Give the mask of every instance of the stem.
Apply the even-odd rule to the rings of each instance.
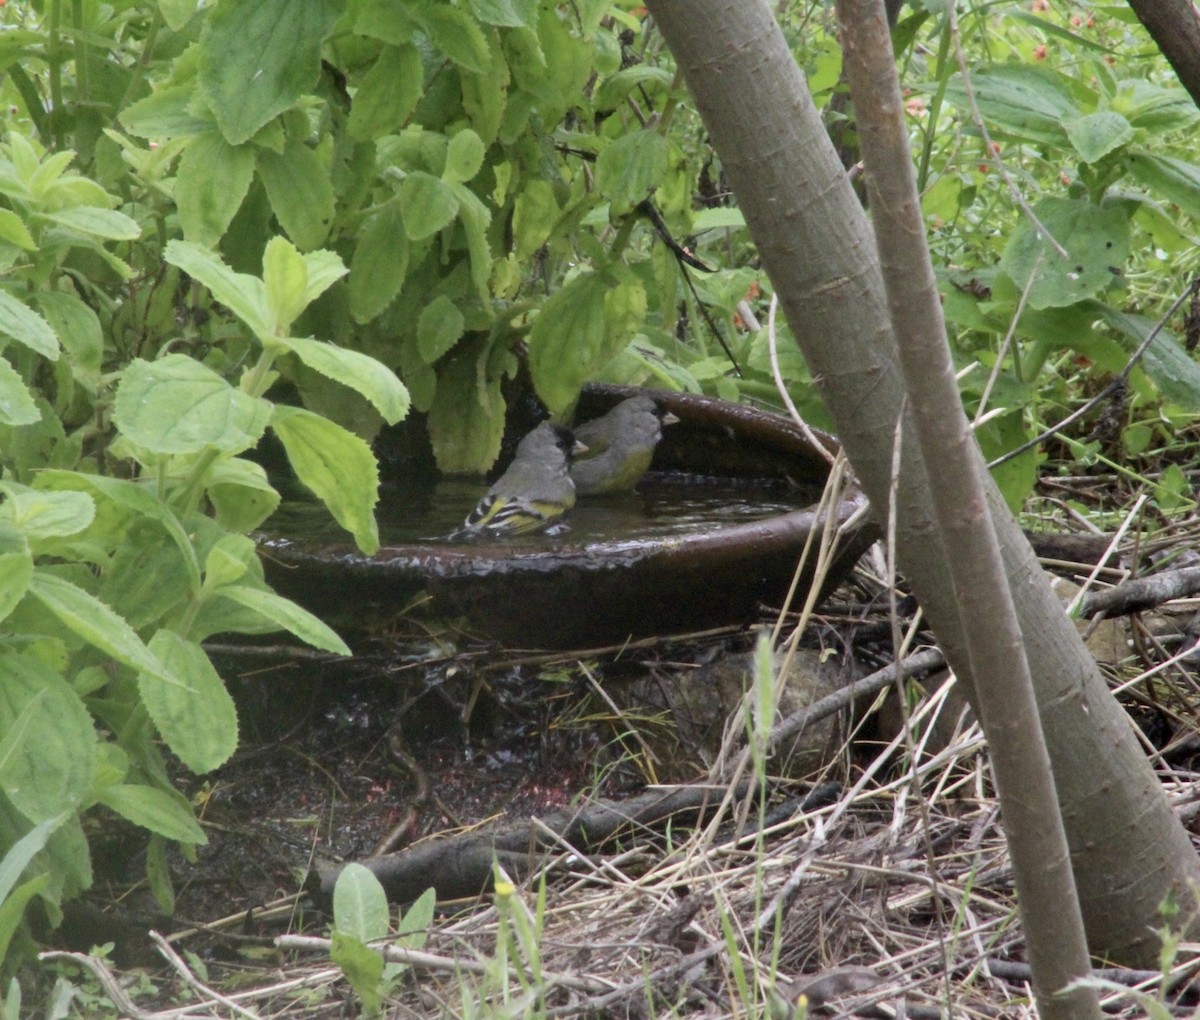
[[[49,77],[51,100],[50,123],[56,149],[61,151],[66,146],[61,126],[63,121],[62,114],[63,109],[61,67],[60,32],[61,0],[51,0],[48,10],[48,45]]]

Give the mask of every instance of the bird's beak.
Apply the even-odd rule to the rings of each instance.
[[[661,423],[663,427],[677,423],[681,420],[677,415],[669,411],[665,411],[661,418]]]
[[[578,456],[588,451],[588,447],[576,438],[571,451],[572,456]]]

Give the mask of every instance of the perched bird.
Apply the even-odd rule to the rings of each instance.
[[[496,537],[541,531],[554,523],[575,504],[575,487],[568,473],[572,457],[587,448],[567,428],[546,422],[533,429],[518,444],[513,462],[491,487],[466,519],[463,526],[448,537],[453,540],[482,536]]]
[[[587,446],[588,456],[575,461],[569,471],[577,492],[586,495],[610,493],[632,489],[649,467],[655,448],[662,437],[662,427],[679,421],[678,417],[667,410],[660,401],[649,395],[640,395],[624,400],[603,416],[582,424],[575,429],[575,436]]]

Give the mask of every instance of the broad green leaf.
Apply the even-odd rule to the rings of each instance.
[[[257,548],[252,540],[243,535],[228,535],[221,539],[209,550],[205,563],[205,589],[209,590],[222,585],[234,584],[242,579],[251,568],[257,556]]]
[[[1080,117],[1063,121],[1069,140],[1085,163],[1095,163],[1134,138],[1134,129],[1126,118],[1112,111],[1100,111]]]
[[[189,560],[174,543],[165,540],[163,530],[158,522],[149,518],[135,518],[129,525],[102,578],[97,596],[107,604],[121,607],[121,615],[132,628],[141,631],[167,618],[187,601],[195,597],[196,591],[189,568]]]
[[[29,489],[22,491],[7,491],[5,500],[0,506],[0,513],[17,529],[30,539],[75,535],[89,526],[95,518],[95,504],[92,498],[83,492],[73,491],[41,491]]]
[[[547,181],[535,179],[528,182],[515,199],[512,224],[514,252],[518,259],[527,259],[540,249],[548,239],[560,215],[560,210],[552,185]]]
[[[332,223],[335,199],[328,169],[313,149],[297,139],[290,139],[282,155],[262,149],[259,154],[258,168],[273,211],[290,238],[299,248],[306,251],[316,248],[325,241]]]
[[[698,210],[693,217],[693,231],[697,233],[709,230],[720,229],[740,229],[746,226],[745,219],[741,210],[734,207],[715,207]]]
[[[33,397],[21,376],[6,359],[0,358],[0,424],[17,426],[34,424],[42,420],[42,415]],[[0,317],[4,313],[0,309]]]
[[[145,851],[145,872],[148,885],[161,912],[168,916],[174,915],[176,900],[174,886],[171,877],[171,871],[166,852],[167,842],[159,833],[151,832]]]
[[[1053,145],[1058,148],[1066,148],[1068,141],[1062,122],[1079,116],[1082,112],[1076,102],[1072,84],[1065,77],[1044,69],[1022,64],[1005,64],[974,71],[971,76],[977,106],[985,121],[1015,136]],[[955,75],[947,82],[946,100],[965,113],[970,114],[971,101],[959,76]]]
[[[418,319],[417,328],[418,349],[423,360],[428,364],[432,364],[452,348],[463,335],[465,327],[464,317],[455,304],[446,295],[438,295],[422,311]]]
[[[384,938],[389,934],[390,911],[386,894],[379,880],[368,868],[356,862],[350,862],[340,872],[335,883],[332,901],[334,924],[336,930],[354,937],[364,943]]]
[[[1165,88],[1148,81],[1135,79],[1121,82],[1121,89],[1112,101],[1113,109],[1125,116],[1134,127],[1154,134],[1193,129],[1200,118],[1200,111],[1186,91],[1180,88]]]
[[[359,939],[335,928],[331,936],[330,958],[342,971],[361,1001],[364,1015],[370,1017],[380,1016],[381,986],[384,969],[384,961],[381,954],[363,944]]]
[[[428,888],[409,907],[398,920],[395,937],[393,944],[407,949],[420,950],[426,944],[432,924],[437,900],[435,888]]]
[[[0,652],[0,733],[6,733],[20,722],[27,734],[19,746],[12,747],[0,770],[0,787],[19,812],[31,822],[41,822],[78,807],[92,788],[97,761],[97,737],[92,720],[77,694],[58,673],[31,656]],[[29,717],[23,714],[30,705],[33,709]]]
[[[395,47],[384,47],[373,65],[361,79],[350,112],[348,127],[351,137],[362,140],[372,140],[398,131],[406,124],[423,93],[424,72],[419,50],[412,43]]]
[[[480,351],[478,343],[463,343],[438,365],[437,384],[428,418],[428,426],[438,468],[445,473],[482,473],[491,467],[499,453],[504,430],[506,405],[500,388],[500,374],[486,372],[487,350]]]
[[[104,344],[101,323],[95,312],[76,295],[60,291],[45,290],[38,293],[37,300],[42,312],[55,331],[65,352],[73,378],[91,394],[99,387]]]
[[[489,54],[486,38],[477,23],[463,11],[444,4],[427,8],[419,15],[421,25],[433,44],[455,63],[469,71],[480,73],[487,67]]]
[[[490,55],[489,63],[485,70],[477,74],[461,72],[461,102],[474,130],[487,145],[496,141],[508,100],[508,92],[511,79],[507,58],[496,29],[489,29],[486,34]]]
[[[656,130],[645,129],[620,136],[601,152],[596,161],[596,185],[598,190],[610,200],[615,215],[624,214],[644,200],[662,183],[667,170],[669,146],[666,137]]]
[[[102,496],[118,505],[158,523],[172,538],[188,566],[191,589],[198,589],[200,585],[200,569],[190,538],[170,506],[156,497],[153,491],[135,482],[101,475],[93,475],[67,471],[48,470],[40,473],[36,481],[36,488],[59,491],[90,491]]]
[[[165,23],[174,32],[179,32],[197,12],[197,6],[194,0],[157,0],[157,5]]]
[[[7,209],[0,209],[0,240],[5,241],[27,251],[33,251],[36,247],[36,243],[25,224],[22,218],[12,211]]]
[[[238,724],[236,708],[223,682],[200,645],[164,628],[157,631],[149,644],[150,649],[169,672],[171,683],[159,675],[141,673],[138,677],[138,688],[144,705],[163,739],[174,754],[195,774],[205,774],[225,763],[237,748]],[[179,838],[169,833],[162,833],[172,838]]]
[[[1038,457],[1036,449],[1030,449],[990,470],[993,479],[1011,510],[1016,514],[1023,508],[1038,479]],[[976,436],[986,461],[994,460],[1025,442],[1029,437],[1024,425],[1024,408],[1017,408],[989,420],[976,429]]]
[[[100,794],[99,800],[113,811],[135,824],[174,841],[187,844],[202,845],[207,844],[207,838],[191,813],[178,801],[163,791],[146,785],[120,784],[105,788]]]
[[[665,68],[639,62],[629,67],[620,70],[606,78],[596,91],[594,98],[594,106],[597,111],[607,111],[616,109],[633,89],[650,85],[658,85],[669,89],[673,81],[673,75]]]
[[[59,352],[58,338],[49,323],[38,313],[4,290],[0,288],[0,334],[6,335],[50,360],[56,360]]]
[[[423,171],[412,171],[402,181],[398,191],[405,231],[409,240],[418,241],[432,236],[452,222],[458,212],[459,205],[451,186],[445,182]]]
[[[321,45],[346,6],[344,0],[257,0],[251,3],[223,3],[208,11],[199,46],[199,83],[226,139],[234,145],[246,142],[273,117],[295,105],[303,94],[313,91],[320,75]]]
[[[258,528],[275,510],[280,502],[280,495],[270,483],[263,468],[258,464],[238,458],[223,458],[212,469],[206,489],[220,525],[230,531],[241,534]]]
[[[202,115],[196,110],[194,86],[169,86],[156,91],[132,104],[118,115],[118,121],[131,135],[160,142],[177,138],[187,138],[210,130],[213,125],[212,119]]]
[[[209,130],[191,140],[183,151],[178,164],[174,194],[181,226],[186,239],[206,248],[213,246],[223,237],[248,192],[253,177],[256,160],[254,147],[249,144],[231,145],[218,130]]]
[[[513,28],[522,27],[532,29],[536,28],[539,8],[538,0],[471,0],[470,6],[475,16],[480,22],[498,27]]]
[[[13,936],[19,927],[26,907],[34,897],[45,893],[52,877],[48,871],[44,871],[15,888],[0,904],[0,960],[5,959]],[[20,987],[15,976],[11,980],[8,1001],[16,1006],[10,1016],[15,1020],[20,1016]]]
[[[394,424],[404,418],[409,409],[409,396],[403,384],[393,372],[376,359],[362,353],[319,341],[302,338],[287,338],[278,342],[296,355],[309,367],[323,375],[353,389],[369,401],[389,424]]]
[[[351,651],[338,635],[318,618],[287,599],[267,590],[234,585],[222,587],[217,594],[221,597],[237,603],[274,622],[279,629],[286,630],[311,646],[341,655],[351,655]]]
[[[197,453],[209,447],[236,453],[256,445],[265,430],[271,414],[271,403],[233,388],[219,375],[196,360],[181,354],[170,354],[153,362],[136,359],[127,366],[117,390],[113,418],[122,434],[146,449],[159,453]]]
[[[572,279],[545,303],[528,336],[529,365],[536,391],[552,414],[564,414],[575,401],[584,382],[595,376],[609,361],[623,350],[644,316],[646,305],[645,292],[632,273],[618,282],[606,273],[585,272]]]
[[[26,538],[7,521],[0,521],[0,620],[6,619],[25,595],[33,573],[33,556]],[[12,503],[11,497],[0,510]]]
[[[339,524],[353,535],[358,547],[369,556],[379,548],[379,539],[373,510],[378,500],[378,467],[369,446],[360,438],[337,424],[302,409],[276,406],[271,424],[283,444],[297,477],[323,501]]]
[[[67,815],[63,814],[40,822],[13,844],[0,860],[0,903],[8,900],[21,876],[30,863],[46,844],[50,836]],[[0,959],[4,958],[4,952],[0,948]]]
[[[217,301],[230,309],[259,337],[270,336],[270,316],[263,283],[256,277],[235,272],[223,263],[218,255],[190,242],[170,240],[164,251],[164,258],[207,287]]]
[[[490,308],[492,301],[489,286],[492,264],[492,257],[487,235],[488,227],[491,221],[490,211],[470,189],[461,184],[451,184],[450,187],[459,205],[458,214],[466,237],[470,261],[471,278],[479,298],[481,308]]]
[[[356,6],[356,15],[354,23],[354,33],[395,45],[400,45],[410,42],[418,26],[406,4],[397,4],[394,0],[359,0]]]
[[[303,256],[292,244],[282,237],[274,237],[267,243],[263,258],[263,279],[271,324],[271,336],[276,337],[287,336],[292,324],[308,304],[307,293],[307,269]]]
[[[451,183],[464,183],[474,178],[482,166],[485,152],[485,147],[478,134],[469,128],[465,128],[453,136],[448,142],[445,167],[442,175],[444,180]]]
[[[161,672],[161,665],[126,621],[103,602],[69,581],[36,569],[28,591],[73,633],[123,664],[149,672]]]
[[[131,240],[140,236],[141,229],[136,222],[129,217],[114,210],[88,206],[79,206],[43,214],[46,218],[57,224],[86,235],[113,240]]]
[[[1139,150],[1128,153],[1125,165],[1130,174],[1138,181],[1154,191],[1160,196],[1177,205],[1192,218],[1200,218],[1200,166],[1167,156],[1160,156],[1144,150]]]
[[[1121,275],[1129,250],[1129,220],[1127,212],[1118,205],[1098,206],[1082,199],[1071,199],[1052,196],[1038,201],[1033,210],[1039,221],[1068,254],[1065,259],[1040,236],[1038,231],[1026,218],[1020,221],[1001,258],[1000,267],[1020,290],[1030,282],[1028,304],[1033,309],[1067,306],[1110,287]]]
[[[1191,413],[1200,412],[1200,367],[1171,331],[1162,328],[1143,355],[1142,366],[1166,399]],[[1099,302],[1089,302],[1089,308],[1111,327],[1137,344],[1143,342],[1156,323],[1146,317],[1112,308]]]
[[[349,289],[350,311],[357,323],[366,323],[377,317],[393,301],[403,285],[409,262],[409,247],[399,200],[392,200],[385,204],[360,232],[350,266]]]

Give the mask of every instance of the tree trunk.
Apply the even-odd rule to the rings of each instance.
[[[905,404],[880,271],[868,222],[828,141],[801,74],[766,4],[761,0],[648,0],[647,4],[683,71],[764,262],[860,481],[881,518],[888,506],[893,438]],[[1128,965],[1156,965],[1158,906],[1169,893],[1181,904],[1191,903],[1188,881],[1200,881],[1200,860],[1170,807],[1124,713],[1117,704],[994,486],[988,483],[988,503],[1025,644],[1053,769],[1089,943],[1094,953]],[[901,435],[903,457],[897,495],[897,556],[969,697],[976,698],[946,558],[933,527],[933,498],[908,411],[904,412]]]
[[[1129,5],[1175,71],[1181,83],[1191,96],[1196,104],[1200,106],[1200,12],[1192,0],[1129,0]]]

